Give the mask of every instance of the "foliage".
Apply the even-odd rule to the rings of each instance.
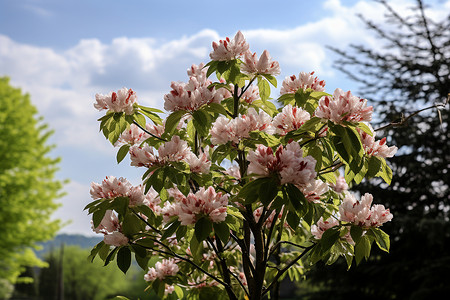
[[[54,235],[59,228],[59,220],[50,220],[51,213],[55,211],[58,206],[54,200],[60,196],[62,183],[54,179],[59,159],[52,158],[48,155],[53,146],[46,145],[51,133],[41,119],[36,117],[37,111],[30,101],[28,95],[23,95],[19,89],[9,86],[9,78],[0,78],[0,130],[2,137],[0,141],[0,197],[1,201],[0,216],[1,231],[0,238],[0,277],[14,283],[25,266],[41,266],[42,263],[28,247],[34,247],[37,242],[48,240]]]
[[[449,113],[448,106],[441,105],[441,110],[428,110],[418,115],[412,112],[445,102],[450,91],[450,29],[450,15],[439,21],[427,16],[423,1],[417,1],[412,14],[408,16],[392,8],[387,1],[379,1],[386,9],[386,22],[378,24],[361,17],[383,46],[381,51],[361,45],[352,45],[346,50],[332,49],[341,56],[336,63],[337,67],[362,85],[362,92],[378,104],[375,109],[383,119],[392,121],[397,128],[389,127],[384,130],[390,138],[400,149],[397,155],[390,161],[394,175],[391,186],[385,187],[376,180],[364,182],[355,189],[368,191],[383,202],[389,204],[396,214],[396,221],[387,225],[385,229],[392,239],[391,252],[388,256],[378,253],[361,268],[345,271],[345,266],[335,266],[331,272],[329,268],[321,268],[313,273],[313,282],[324,287],[322,291],[313,294],[310,299],[322,299],[331,295],[335,299],[361,298],[368,299],[431,299],[448,293],[450,255],[448,251],[450,246],[449,191]],[[404,122],[411,113],[415,116]]]
[[[283,81],[278,109],[270,98],[270,88],[277,85],[276,75],[281,74],[278,62],[272,60],[266,50],[259,58],[251,52],[242,34],[238,32],[234,38],[213,43],[212,61],[205,65],[193,65],[188,71],[189,83],[171,83],[172,91],[165,95],[165,109],[170,112],[165,121],[160,117],[161,111],[139,105],[135,91],[125,88],[107,95],[96,94],[95,108],[109,110],[100,120],[100,130],[111,143],[119,148],[116,162],[121,162],[129,153],[132,166],[143,167],[142,186],[134,186],[126,179],[109,176],[101,183],[91,183],[91,196],[95,200],[85,207],[92,216],[94,232],[104,234],[104,240],[91,250],[90,260],[98,256],[107,265],[114,260],[125,274],[133,260],[147,273],[144,278],[159,297],[196,299],[210,297],[221,299],[261,299],[276,290],[280,281],[287,276],[293,280],[299,280],[310,266],[320,261],[330,265],[343,256],[348,266],[368,259],[373,245],[384,251],[390,251],[390,237],[378,227],[392,219],[392,214],[382,205],[372,205],[372,195],[364,194],[359,198],[346,191],[347,184],[358,184],[365,178],[378,178],[388,184],[392,181],[392,172],[384,159],[394,155],[397,147],[388,147],[383,140],[375,141],[374,133],[367,122],[371,120],[372,109],[365,100],[337,88],[332,96],[324,91],[325,83],[309,72],[289,77]],[[338,177],[341,166],[346,178]],[[207,78],[216,75],[216,83]],[[157,256],[159,261],[149,260]]]

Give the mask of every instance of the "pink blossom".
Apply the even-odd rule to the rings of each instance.
[[[316,176],[315,168],[316,160],[310,156],[303,157],[303,152],[300,146],[297,142],[292,142],[285,146],[287,147],[280,146],[277,150],[274,157],[272,148],[261,145],[257,145],[257,149],[254,151],[250,151],[247,158],[250,163],[247,172],[264,176],[269,176],[274,173],[278,173],[280,177],[280,184],[290,183],[298,185],[302,187],[312,182]]]
[[[311,232],[313,236],[317,239],[321,239],[324,232],[329,229],[336,226],[339,226],[339,222],[336,218],[332,217],[329,217],[326,221],[325,219],[324,221],[322,217],[317,221],[317,223],[311,226]]]
[[[151,187],[145,196],[144,203],[146,205],[156,214],[154,215],[160,215],[162,210],[161,205],[160,207],[161,200],[158,193]]]
[[[241,179],[240,169],[238,165],[233,165],[229,167],[224,173],[235,178],[239,180]]]
[[[144,166],[148,168],[149,167],[157,163],[158,163],[158,158],[154,155],[153,150],[154,149],[147,144],[146,144],[142,146],[140,146],[136,145],[132,146],[129,150],[131,162],[131,166],[139,167],[143,167]]]
[[[217,61],[225,61],[232,60],[238,57],[243,55],[249,48],[249,46],[240,30],[238,31],[232,41],[228,36],[225,40],[220,40],[219,43],[213,42],[212,44],[213,50],[210,54],[210,59]]]
[[[169,220],[173,216],[177,216],[182,225],[190,225],[195,223],[202,216],[208,217],[212,222],[217,223],[224,221],[226,217],[227,213],[228,196],[221,193],[222,192],[216,193],[213,187],[206,188],[202,187],[194,194],[191,192],[186,197],[181,193],[176,195],[175,202],[173,203],[166,202],[162,212],[163,212],[165,222]]]
[[[331,187],[335,192],[340,193],[347,191],[349,187],[344,177],[343,176],[339,176],[336,180],[336,184],[330,184]]]
[[[131,166],[141,167],[143,166],[150,167],[154,165],[163,165],[168,162],[182,161],[193,155],[186,141],[181,140],[179,136],[173,136],[171,140],[165,143],[158,148],[158,156],[154,155],[153,148],[146,144],[143,146],[132,146],[129,151],[130,152]]]
[[[114,232],[115,231],[119,230],[119,222],[118,217],[114,214],[112,210],[107,210],[103,218],[97,228],[92,228],[95,233],[101,233],[105,234]]]
[[[246,52],[244,58],[244,64],[241,65],[241,71],[246,74],[252,75],[253,74],[264,74],[276,76],[281,73],[279,63],[276,61],[272,61],[272,60],[268,51],[264,50],[259,59],[259,61],[255,52],[253,54],[249,51]]]
[[[273,120],[273,125],[276,129],[276,133],[282,135],[286,135],[288,132],[299,129],[304,123],[310,119],[310,114],[306,111],[301,108],[295,107],[289,104],[282,109],[282,112],[277,115]]]
[[[320,202],[322,195],[328,191],[328,185],[324,182],[320,180],[313,180],[315,181],[311,181],[305,185],[300,187],[300,189],[308,201],[317,203]]]
[[[386,139],[385,137],[380,140],[375,141],[375,132],[369,123],[368,125],[372,132],[372,136],[358,128],[357,129],[360,134],[361,139],[365,152],[369,157],[374,156],[386,158],[393,157],[398,149],[395,145],[390,147],[386,145]]]
[[[271,118],[268,114],[263,111],[257,113],[254,108],[250,108],[246,115],[242,115],[234,119],[228,119],[222,116],[218,118],[212,125],[210,132],[211,136],[211,142],[216,145],[231,142],[238,144],[241,139],[250,137],[250,132],[255,131],[263,131],[267,133],[272,134],[274,131]]]
[[[101,184],[96,183],[92,182],[90,192],[92,199],[99,199],[103,198],[108,199],[112,199],[118,197],[127,197],[132,187],[131,183],[123,177],[117,178],[113,176],[107,176],[102,182]]]
[[[320,118],[330,120],[335,123],[339,124],[345,121],[354,123],[364,121],[371,121],[373,108],[372,106],[367,107],[367,99],[362,99],[352,95],[350,91],[345,92],[340,89],[336,89],[332,98],[325,96],[319,100],[319,105],[315,111],[315,115]]]
[[[106,233],[103,240],[106,245],[118,246],[116,247],[127,245],[129,240],[128,239],[124,234],[118,231],[114,231],[114,232],[107,234]]]
[[[114,112],[124,112],[128,115],[134,114],[134,109],[133,105],[136,101],[137,97],[135,92],[131,89],[123,88],[115,92],[111,92],[107,95],[100,94],[96,94],[96,103],[94,103],[94,107],[99,110],[109,109]]]
[[[341,220],[347,222],[360,226],[365,227],[379,227],[384,223],[390,221],[393,217],[389,210],[382,205],[377,205],[371,206],[373,200],[373,196],[368,193],[364,194],[359,201],[351,194],[348,193],[339,207],[340,217]]]
[[[145,140],[150,137],[150,136],[137,126],[135,124],[131,124],[129,128],[122,133],[117,141],[114,145],[115,147],[126,144],[132,145],[141,143]]]
[[[191,152],[192,153],[188,156],[187,156],[185,160],[188,165],[189,165],[191,172],[196,173],[198,173],[209,174],[211,165],[211,161],[210,161],[206,152],[201,152],[198,156]]]
[[[325,91],[325,81],[319,79],[313,76],[314,72],[309,73],[301,72],[298,78],[294,75],[285,78],[282,84],[280,91],[281,95],[289,93],[294,93],[301,89],[304,91],[307,89],[311,89],[315,91],[319,91],[321,92]]]
[[[250,85],[247,89],[243,94],[240,99],[248,104],[250,104],[254,102],[256,100],[260,99],[259,89],[258,86],[254,85]],[[239,93],[241,93],[241,89],[239,87],[238,92]]]
[[[192,154],[188,145],[186,141],[179,139],[181,137],[174,135],[170,141],[165,143],[158,148],[159,158],[162,162],[175,161],[181,161],[185,159]]]
[[[155,267],[149,268],[149,271],[144,275],[144,279],[147,281],[153,281],[157,279],[163,280],[164,279],[171,276],[175,276],[178,273],[179,269],[178,265],[175,263],[174,259],[164,259],[160,262],[155,263]]]
[[[117,197],[129,197],[129,204],[131,207],[141,205],[144,203],[144,195],[141,186],[133,187],[129,181],[122,177],[118,178],[111,176],[107,176],[105,180],[103,180],[101,184],[95,183],[91,183],[90,195],[94,199],[99,199],[103,198],[108,199],[113,199]]]

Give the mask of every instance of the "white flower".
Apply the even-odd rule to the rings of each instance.
[[[100,94],[96,94],[96,103],[94,103],[94,107],[99,110],[109,109],[115,112],[124,112],[128,115],[134,114],[134,109],[133,105],[136,101],[137,98],[136,93],[131,89],[123,88],[115,92],[111,92],[107,95]]]
[[[210,59],[217,61],[225,61],[232,60],[242,55],[248,50],[249,46],[240,30],[238,31],[232,41],[228,36],[225,40],[220,40],[219,43],[213,42],[212,44],[213,50],[210,54]]]

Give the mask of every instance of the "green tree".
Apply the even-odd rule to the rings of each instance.
[[[143,291],[146,287],[145,283],[143,279],[144,274],[133,267],[126,275],[113,265],[103,266],[103,262],[98,259],[93,261],[93,263],[88,262],[87,258],[90,252],[88,249],[83,249],[77,246],[65,246],[63,251],[56,249],[48,253],[45,260],[49,263],[49,268],[42,268],[39,279],[39,298],[48,300],[57,299],[59,276],[62,270],[63,278],[64,300],[82,300],[87,299],[96,300],[109,299],[117,295],[124,295],[136,299],[139,297],[142,299],[148,299],[150,293]],[[63,264],[61,269],[60,263],[63,252]]]
[[[357,189],[374,194],[374,200],[390,207],[394,215],[394,220],[384,227],[391,236],[391,252],[388,256],[380,253],[362,266],[347,272],[345,266],[333,266],[333,270],[320,268],[313,274],[313,282],[322,287],[319,292],[312,293],[311,299],[322,299],[330,295],[335,299],[353,298],[372,299],[431,299],[450,291],[450,251],[449,187],[450,135],[448,128],[449,120],[449,107],[442,104],[440,112],[428,109],[410,118],[406,118],[415,111],[446,102],[450,89],[450,15],[442,21],[428,19],[423,1],[417,1],[412,14],[407,17],[392,8],[387,1],[377,1],[386,8],[386,22],[380,26],[360,16],[383,45],[382,50],[375,50],[363,45],[351,45],[347,50],[333,49],[341,57],[336,63],[337,68],[362,84],[361,94],[369,97],[381,120],[387,120],[399,125],[385,128],[381,135],[393,137],[389,144],[398,146],[400,150],[390,162],[394,175],[391,186],[387,187],[375,180],[361,184]]]
[[[25,266],[42,266],[43,262],[39,260],[31,249],[39,242],[51,239],[60,227],[60,221],[50,219],[51,214],[57,209],[58,205],[55,201],[61,194],[62,182],[54,179],[55,174],[59,160],[49,156],[52,146],[47,144],[49,138],[52,133],[37,115],[37,109],[31,104],[29,95],[23,95],[20,89],[12,87],[9,83],[9,78],[3,77],[0,81],[0,201],[0,278],[14,284],[21,272],[25,270]]]

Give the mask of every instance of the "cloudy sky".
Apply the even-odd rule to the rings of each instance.
[[[245,1],[239,0],[211,1],[101,0],[0,0],[0,76],[9,76],[13,85],[30,94],[32,101],[51,128],[55,130],[51,142],[58,145],[51,155],[62,157],[58,178],[71,180],[65,187],[67,195],[61,199],[62,206],[54,216],[69,223],[60,232],[91,234],[88,215],[81,210],[90,201],[89,186],[92,181],[100,182],[107,175],[124,176],[137,185],[143,171],[129,166],[129,161],[125,160],[118,166],[115,161],[116,150],[99,133],[96,119],[103,115],[92,107],[96,93],[107,93],[125,86],[136,91],[140,104],[163,108],[163,95],[169,91],[170,81],[187,81],[186,69],[192,64],[207,63],[212,42],[235,34],[239,29],[243,32],[253,52],[261,53],[265,48],[280,64],[282,72],[278,79],[304,71],[313,71],[327,82],[327,91],[331,92],[338,87],[347,90],[356,90],[357,86],[331,67],[335,56],[324,46],[329,45],[344,49],[350,42],[380,48],[378,41],[368,33],[355,14],[360,13],[375,21],[382,22],[383,8],[373,1],[333,0],[302,1],[298,0],[276,1]],[[428,14],[434,18],[442,18],[450,9],[450,0],[425,1],[432,6]],[[392,0],[390,5],[407,14],[414,1]],[[277,98],[277,90],[272,97]]]

